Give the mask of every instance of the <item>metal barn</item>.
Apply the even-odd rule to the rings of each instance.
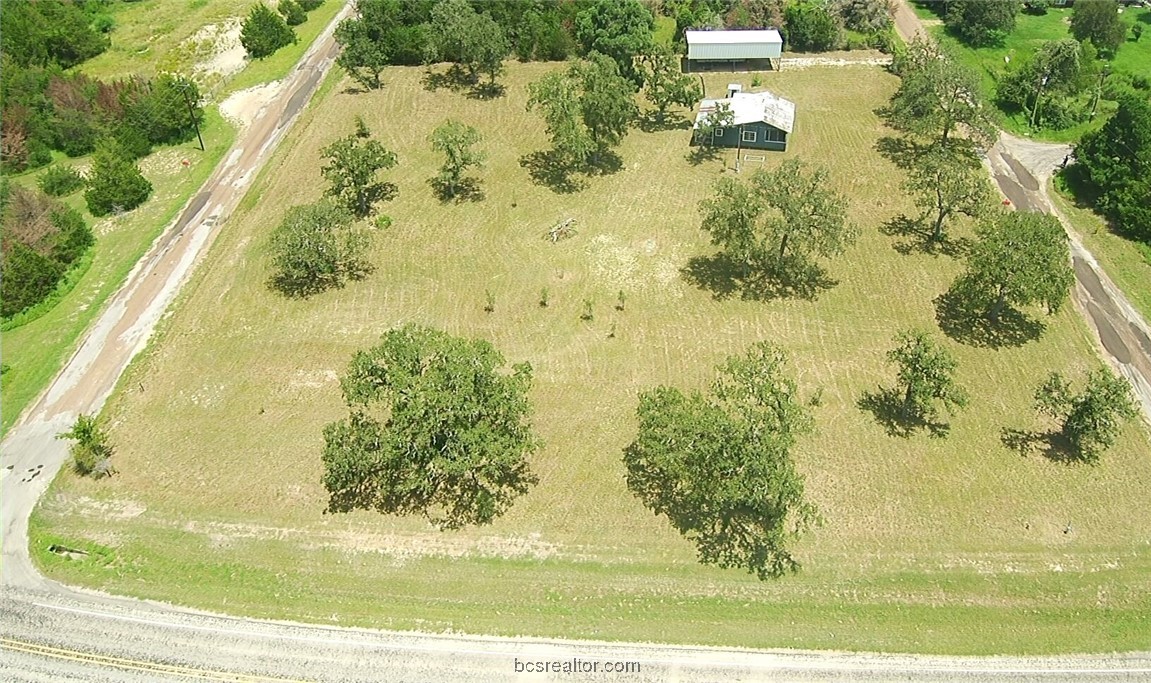
[[[688,45],[687,66],[690,71],[708,71],[728,68],[732,70],[766,62],[769,68],[777,69],[782,50],[783,40],[779,32],[773,29],[762,30],[723,30],[705,31],[689,30],[684,32]]]

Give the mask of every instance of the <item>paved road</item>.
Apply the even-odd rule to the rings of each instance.
[[[232,153],[132,273],[43,397],[23,417],[0,446],[0,518],[2,538],[0,581],[0,680],[18,682],[96,681],[121,682],[196,680],[229,681],[484,681],[571,680],[585,676],[529,673],[526,663],[579,660],[582,667],[634,661],[639,672],[591,675],[592,680],[661,681],[1045,681],[1151,681],[1151,654],[1028,659],[922,657],[785,651],[775,652],[645,645],[404,634],[236,619],[68,588],[47,580],[33,569],[27,553],[27,515],[66,458],[66,444],[53,438],[81,413],[98,412],[129,361],[145,344],[152,329],[242,195],[248,183],[288,129],[333,60],[334,48],[329,29],[315,44],[286,84],[285,97],[258,115]]]
[[[1151,328],[1085,247],[1070,221],[1055,207],[1048,194],[1048,182],[1053,174],[1068,158],[1071,152],[1070,145],[1037,142],[1020,138],[1001,132],[998,140],[987,155],[988,167],[1003,196],[1018,210],[1043,212],[1055,215],[1062,223],[1070,238],[1073,267],[1077,281],[1072,297],[1073,303],[1093,332],[1106,359],[1118,372],[1129,380],[1140,403],[1145,421],[1151,424]],[[896,7],[896,29],[905,40],[928,35],[919,19],[909,7],[907,0],[899,0]]]
[[[0,611],[6,616],[0,626],[0,679],[55,682],[62,674],[84,681],[130,681],[205,680],[353,682],[366,681],[537,681],[541,680],[672,681],[951,681],[992,683],[1006,681],[1139,681],[1151,678],[1151,655],[1137,657],[1097,656],[1061,659],[921,657],[790,651],[759,651],[544,640],[435,636],[251,621],[158,609],[146,604],[108,604],[87,596],[72,597],[50,594],[15,601],[0,598]],[[575,659],[587,667],[622,662],[639,669],[627,673],[580,676],[537,674],[516,670],[516,662],[571,662]]]

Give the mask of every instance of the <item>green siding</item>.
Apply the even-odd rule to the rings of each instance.
[[[753,123],[740,126],[722,129],[722,133],[714,135],[712,141],[712,145],[727,147],[741,147],[745,149],[762,149],[776,151],[786,151],[788,133],[764,123]],[[741,133],[747,137],[754,135],[754,140],[745,139],[741,142],[737,139]]]

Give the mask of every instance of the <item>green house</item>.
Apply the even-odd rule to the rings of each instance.
[[[715,127],[708,139],[700,140],[701,144],[746,149],[758,149],[785,151],[789,137],[793,131],[795,116],[795,104],[769,92],[753,93],[742,93],[738,84],[730,84],[728,98],[703,100],[694,126],[695,130],[705,125],[720,105],[725,105],[732,111],[733,121],[726,127]]]

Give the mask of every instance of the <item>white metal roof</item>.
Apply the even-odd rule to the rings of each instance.
[[[698,44],[733,44],[756,43],[782,44],[783,40],[779,32],[774,29],[764,29],[762,30],[686,30],[685,35],[689,45]]]
[[[733,112],[735,125],[742,125],[755,122],[763,122],[789,133],[793,131],[795,114],[795,104],[769,92],[752,93],[738,92],[729,98],[703,100],[694,127],[699,127],[706,117],[721,103],[729,104]]]

